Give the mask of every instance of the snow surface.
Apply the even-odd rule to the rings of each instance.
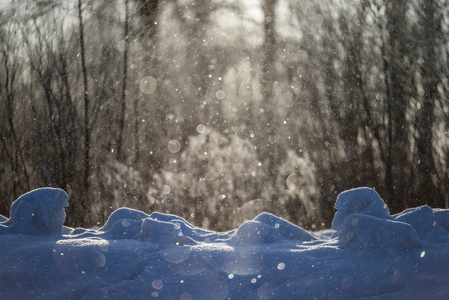
[[[366,188],[355,189],[341,193],[337,199],[333,230],[310,232],[266,212],[242,224],[238,229],[222,233],[205,230],[192,225],[180,217],[155,212],[149,215],[129,208],[121,208],[112,213],[105,225],[98,229],[69,228],[63,226],[68,199],[67,194],[61,189],[44,188],[29,192],[12,203],[10,219],[0,216],[0,299],[266,299],[449,299],[449,211],[424,206],[407,210],[391,217],[384,202],[374,190]]]

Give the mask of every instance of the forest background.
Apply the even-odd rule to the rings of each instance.
[[[394,213],[409,207],[427,204],[433,207],[449,207],[449,92],[449,3],[445,0],[394,0],[330,1],[264,0],[228,1],[182,0],[52,1],[5,1],[0,6],[0,212],[8,217],[10,204],[21,194],[38,187],[49,186],[64,188],[70,195],[67,226],[94,226],[103,224],[113,210],[125,206],[149,212],[158,211],[180,215],[196,225],[217,230],[234,229],[245,215],[268,211],[307,228],[329,227],[337,193],[349,188],[367,185],[376,189]]]

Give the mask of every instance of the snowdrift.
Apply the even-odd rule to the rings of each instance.
[[[69,205],[67,194],[61,189],[41,188],[23,195],[12,204],[10,218],[0,216],[0,299],[255,299],[449,299],[449,211],[424,206],[406,210],[398,215],[390,215],[388,208],[376,192],[368,187],[345,191],[338,196],[335,207],[337,211],[330,231],[310,232],[266,212],[230,231],[221,233],[205,230],[194,226],[177,216],[154,212],[150,215],[128,208],[121,208],[112,213],[105,225],[98,229],[71,228],[63,226],[65,218],[64,208]]]

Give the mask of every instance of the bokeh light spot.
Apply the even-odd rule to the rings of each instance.
[[[180,299],[183,300],[192,300],[193,298],[191,294],[189,293],[183,293],[180,295]]]
[[[121,52],[124,52],[128,46],[128,43],[124,40],[120,40],[122,41],[119,41],[116,45],[117,50]]]
[[[225,93],[222,91],[220,90],[216,92],[216,95],[217,99],[221,100],[225,98]]]
[[[196,129],[198,133],[202,134],[203,133],[206,131],[206,127],[204,126],[205,125],[199,124]]]
[[[163,288],[163,284],[161,280],[154,280],[152,283],[152,287],[158,290],[162,289]]]
[[[290,174],[287,178],[286,183],[289,189],[294,189],[300,186],[300,178],[298,174]]]
[[[143,93],[147,94],[151,94],[155,91],[157,87],[157,83],[156,79],[150,76],[146,77],[144,77],[140,82],[140,89]]]
[[[163,185],[162,189],[162,193],[165,194],[169,194],[170,192],[170,187],[167,185]]]
[[[168,149],[171,153],[175,153],[179,152],[181,148],[181,144],[176,140],[171,140],[168,144]]]

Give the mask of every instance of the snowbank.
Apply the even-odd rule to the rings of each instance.
[[[343,192],[337,198],[335,215],[331,231],[311,233],[274,215],[264,213],[245,223],[235,230],[220,233],[197,228],[180,217],[155,212],[150,215],[124,207],[112,213],[105,225],[99,229],[75,229],[62,226],[65,219],[64,207],[68,206],[68,195],[60,189],[45,188],[32,191],[18,198],[12,205],[10,218],[0,217],[0,299],[217,299],[358,299],[364,297],[379,299],[448,299],[449,293],[447,270],[449,266],[449,211],[425,206],[407,210],[391,217],[388,208],[374,189],[362,188]]]
[[[358,188],[343,192],[337,196],[335,207],[337,211],[332,222],[332,228],[337,231],[341,228],[346,217],[351,214],[356,213],[373,216],[379,218],[387,219],[389,216],[389,210],[387,206],[375,190],[368,188]]]
[[[64,208],[69,206],[67,194],[62,189],[42,188],[27,193],[18,198],[12,205],[10,209],[10,219],[1,223],[1,233],[14,233],[34,235],[55,234],[61,234],[63,226],[66,216]]]

